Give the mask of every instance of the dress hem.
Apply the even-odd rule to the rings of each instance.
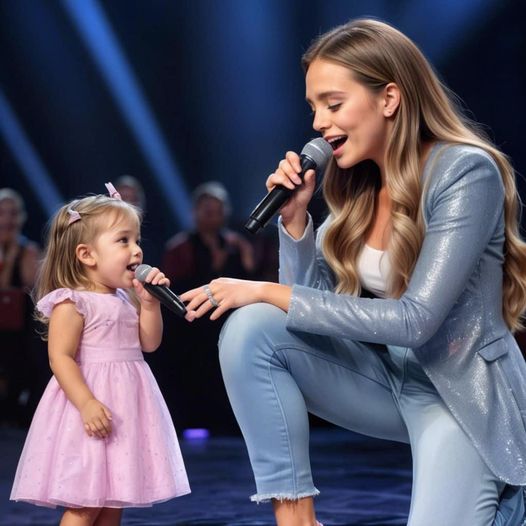
[[[10,498],[11,501],[20,502],[24,502],[43,507],[54,509],[58,507],[75,508],[114,508],[118,509],[129,508],[145,508],[168,501],[177,497],[180,497],[191,493],[190,488],[180,491],[169,496],[149,501],[141,502],[133,502],[115,499],[116,500],[109,500],[107,499],[101,502],[79,503],[67,502],[60,499],[53,499],[53,498],[45,500],[26,497],[22,497]]]

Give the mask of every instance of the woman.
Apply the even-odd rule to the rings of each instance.
[[[526,432],[522,415],[526,415],[526,367],[510,331],[517,329],[526,305],[526,247],[517,234],[517,199],[513,170],[504,155],[488,142],[459,112],[417,47],[395,28],[374,20],[355,20],[320,37],[304,55],[307,99],[314,113],[314,128],[333,146],[333,157],[325,174],[324,194],[331,213],[315,236],[306,209],[315,186],[312,171],[280,212],[280,284],[245,282],[221,279],[183,295],[194,318],[217,306],[210,318],[216,319],[228,309],[248,305],[231,315],[220,337],[220,357],[227,390],[247,445],[258,488],[254,501],[272,499],[278,525],[316,524],[312,497],[318,493],[310,477],[307,410],[354,432],[411,443],[414,483],[409,520],[411,526],[521,525],[525,513],[521,486],[526,485]],[[266,183],[269,189],[278,184],[292,188],[300,183],[298,156],[290,151]]]

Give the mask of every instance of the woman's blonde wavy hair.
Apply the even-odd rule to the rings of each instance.
[[[103,195],[96,195],[74,200],[62,206],[51,219],[48,230],[45,250],[32,294],[33,300],[35,304],[48,293],[60,288],[81,289],[90,290],[93,286],[86,274],[85,267],[76,256],[76,247],[80,244],[92,244],[100,234],[124,218],[136,221],[139,228],[142,220],[140,209],[121,200]],[[49,320],[36,309],[35,316],[45,327],[41,336],[46,337]],[[68,210],[75,211],[80,214],[80,220],[69,223],[71,215]]]
[[[302,62],[305,73],[314,60],[321,59],[346,67],[352,72],[353,78],[375,93],[379,92],[389,83],[395,83],[401,92],[401,101],[394,118],[394,129],[387,146],[385,168],[389,176],[386,184],[392,203],[390,240],[388,249],[392,266],[388,294],[392,297],[400,297],[406,289],[420,250],[424,234],[423,216],[420,205],[422,192],[420,159],[424,144],[436,141],[474,145],[488,152],[498,165],[505,187],[505,252],[503,295],[503,315],[508,326],[513,330],[522,328],[521,317],[526,307],[526,245],[519,237],[518,224],[519,204],[514,171],[506,156],[495,147],[476,124],[463,115],[457,98],[439,79],[421,52],[411,40],[388,24],[373,19],[357,19],[334,29],[315,40],[303,56]],[[381,185],[379,169],[372,161],[365,161],[349,169],[340,169],[332,159],[327,169],[324,180],[323,191],[332,219],[326,231],[323,244],[324,254],[338,281],[337,291],[358,295],[361,291],[356,262],[374,217],[375,199]]]

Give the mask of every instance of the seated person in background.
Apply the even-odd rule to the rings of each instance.
[[[206,428],[217,434],[228,434],[238,431],[223,384],[218,360],[217,341],[221,325],[204,319],[192,325],[165,312],[165,335],[162,345],[166,347],[166,351],[147,357],[150,364],[156,375],[170,410],[183,428]],[[171,289],[178,293],[220,276],[239,277],[253,276],[256,266],[253,248],[247,238],[225,227],[230,210],[229,197],[223,185],[217,182],[207,182],[197,187],[192,195],[195,226],[194,230],[180,232],[168,241],[160,268],[171,281]]]
[[[123,175],[116,180],[115,187],[121,196],[122,200],[135,206],[144,212],[146,208],[146,201],[143,186],[137,178],[129,175]]]
[[[15,191],[9,188],[1,188],[0,193],[0,288],[18,287],[30,290],[34,285],[40,251],[37,245],[22,235],[21,231],[26,219],[26,215],[24,203],[20,195]]]
[[[40,253],[38,245],[21,234],[26,218],[26,213],[23,199],[15,190],[8,188],[0,188],[0,292],[1,296],[0,307],[0,392],[0,413],[3,425],[28,425],[34,406],[31,405],[32,391],[38,391],[48,378],[48,369],[43,363],[37,365],[39,341],[34,332],[33,320],[31,316],[32,304],[29,293],[35,281]],[[41,383],[38,379],[38,371],[46,374]],[[38,399],[40,391],[34,395]]]
[[[162,250],[161,247],[165,237],[159,237],[158,229],[147,212],[147,207],[146,198],[143,186],[139,179],[130,175],[122,175],[116,181],[114,185],[117,191],[121,196],[122,200],[133,205],[141,210],[143,219],[141,233],[141,246],[146,257],[145,262],[153,266],[158,266]]]
[[[251,275],[254,271],[256,264],[252,245],[239,234],[225,227],[230,210],[228,193],[221,183],[210,181],[199,186],[192,192],[195,230],[182,232],[171,238],[167,243],[161,267],[171,281],[176,290],[185,290],[202,283],[204,279],[208,281],[220,276],[242,277]]]

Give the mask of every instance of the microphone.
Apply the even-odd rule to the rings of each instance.
[[[135,277],[144,287],[148,292],[162,303],[167,308],[181,317],[185,317],[187,310],[184,304],[180,298],[166,286],[162,285],[155,285],[145,282],[146,277],[152,269],[151,265],[141,264],[135,269]]]
[[[260,229],[264,227],[272,217],[285,203],[291,196],[294,190],[277,184],[254,209],[245,225],[245,229],[254,234]],[[328,161],[332,155],[333,150],[329,143],[320,137],[309,141],[304,147],[300,154],[301,172],[297,175],[303,180],[305,172],[310,169],[314,169],[321,173],[324,170]]]

